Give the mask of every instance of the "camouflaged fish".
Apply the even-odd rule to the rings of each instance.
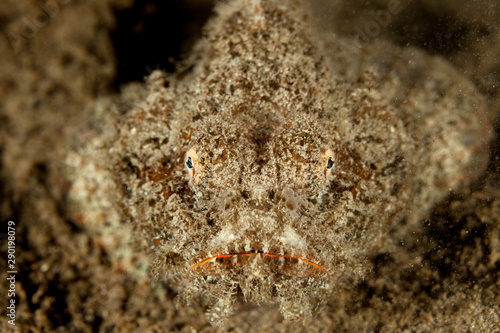
[[[478,178],[488,160],[489,128],[481,98],[470,83],[443,60],[414,49],[400,49],[383,43],[359,48],[349,41],[313,28],[314,19],[299,1],[238,0],[217,6],[216,15],[207,25],[205,35],[176,74],[170,75],[157,71],[151,74],[144,86],[132,86],[125,89],[117,112],[107,111],[107,122],[82,152],[71,155],[74,184],[70,197],[75,202],[98,198],[97,208],[80,204],[80,219],[104,224],[115,218],[132,227],[120,242],[131,240],[148,258],[153,278],[175,283],[184,297],[203,297],[210,304],[209,317],[213,324],[221,324],[232,312],[233,304],[238,297],[254,303],[278,303],[284,317],[290,319],[311,316],[319,303],[335,295],[334,290],[348,287],[369,269],[368,257],[380,250],[391,227],[401,223],[413,224],[424,218],[433,204],[447,196],[449,191]],[[127,98],[137,102],[124,103]]]

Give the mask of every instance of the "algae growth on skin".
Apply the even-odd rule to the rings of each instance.
[[[348,40],[314,31],[312,18],[300,1],[235,0],[219,5],[204,34],[179,72],[169,75],[159,71],[152,72],[145,85],[129,85],[116,100],[104,98],[97,113],[96,128],[88,132],[88,144],[68,153],[66,175],[73,185],[68,196],[78,220],[100,238],[117,260],[135,274],[140,270],[133,255],[148,259],[150,275],[176,287],[184,299],[203,297],[209,305],[208,318],[217,326],[232,314],[233,304],[239,296],[252,303],[278,303],[283,316],[288,319],[310,317],[316,306],[365,275],[369,268],[367,257],[380,250],[391,227],[404,220],[409,225],[424,218],[432,206],[452,190],[480,176],[488,159],[489,125],[485,118],[482,99],[471,84],[443,60],[414,49],[400,49],[386,44],[360,49]]]

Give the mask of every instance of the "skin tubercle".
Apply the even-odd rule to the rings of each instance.
[[[384,72],[371,61],[377,48],[353,55],[360,66],[359,75],[353,82],[335,71],[327,52],[349,42],[333,39],[328,46],[313,35],[298,1],[285,8],[276,1],[233,1],[217,7],[217,14],[207,26],[206,35],[186,62],[194,66],[186,73],[168,76],[158,71],[152,73],[146,85],[145,98],[130,106],[129,111],[109,120],[103,132],[110,133],[99,148],[91,145],[79,153],[84,159],[103,166],[102,178],[108,179],[106,190],[98,194],[120,207],[115,213],[134,231],[131,245],[148,256],[151,277],[169,282],[180,281],[177,286],[182,298],[193,299],[202,295],[210,305],[209,318],[214,325],[223,325],[240,293],[249,302],[278,304],[285,319],[306,318],[312,315],[316,306],[363,276],[369,268],[367,259],[380,245],[393,225],[403,220],[417,221],[425,217],[432,204],[446,196],[450,188],[465,183],[466,166],[489,141],[478,136],[478,121],[471,106],[462,107],[452,88],[459,84],[469,87],[458,73],[450,79],[445,95],[432,99],[427,87],[445,85],[438,79],[441,64],[422,54],[420,61],[436,73],[427,84],[405,82],[411,75],[402,72],[397,54],[407,55],[391,45],[383,51],[394,56],[392,70]],[[448,133],[452,144],[442,136],[435,142],[427,136]],[[80,175],[75,169],[73,178],[88,181],[90,174]],[[460,139],[459,133],[471,133],[466,142]],[[349,66],[349,56],[346,52],[343,65]],[[404,96],[413,103],[398,103]],[[443,116],[436,122],[436,114]]]

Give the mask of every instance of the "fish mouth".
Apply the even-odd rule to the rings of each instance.
[[[276,261],[280,261],[280,268],[272,268],[273,271],[281,271],[284,273],[289,272],[285,275],[308,277],[313,277],[321,275],[331,278],[330,274],[326,268],[317,262],[305,258],[301,256],[289,255],[273,253],[268,253],[261,251],[252,251],[248,252],[243,252],[223,253],[207,257],[197,262],[187,270],[186,275],[189,275],[198,271],[203,275],[209,275],[212,270],[208,269],[209,263],[219,263],[223,265],[227,268],[236,268],[244,266],[248,259],[261,259],[264,264],[276,263]],[[293,272],[296,265],[302,266],[299,272]]]

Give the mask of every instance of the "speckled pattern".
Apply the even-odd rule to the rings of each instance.
[[[280,29],[280,41],[269,38],[245,53],[250,41],[232,40],[242,62],[255,52],[264,69],[274,62],[280,64],[273,73],[290,68],[279,75],[261,75],[261,85],[286,75],[307,93],[290,94],[286,108],[277,109],[271,102],[287,95],[275,85],[259,89],[247,85],[234,90],[235,59],[228,56],[230,32],[224,19],[242,9],[239,5],[222,6],[204,33],[214,39],[200,41],[174,75],[155,72],[144,82],[128,84],[117,94],[112,82],[132,69],[127,57],[113,51],[113,31],[128,29],[122,11],[141,16],[132,33],[148,30],[147,18],[131,0],[6,1],[0,3],[0,218],[16,222],[16,326],[12,328],[3,306],[0,312],[0,331],[26,332],[450,332],[494,332],[499,329],[500,269],[500,141],[496,137],[489,148],[488,116],[498,133],[500,35],[497,23],[500,7],[493,1],[314,0],[312,16],[296,2],[286,2],[286,8],[270,10],[273,4],[263,4],[266,30]],[[332,211],[332,215],[352,209],[347,221],[363,226],[363,218],[389,228],[387,233],[367,229],[358,233],[378,242],[344,241],[339,258],[352,267],[329,264],[332,253],[314,251],[327,247],[319,223],[303,232],[297,229],[324,206],[353,201],[352,206]],[[379,33],[360,45],[355,34],[388,10],[393,2],[402,8]],[[245,145],[244,154],[235,146],[214,156],[192,141],[196,138],[206,145],[214,140],[204,122],[218,125],[211,130],[230,148],[222,133]],[[241,131],[230,130],[217,115],[221,100],[243,104],[238,117]],[[201,64],[228,70],[211,99],[202,93],[208,86]],[[241,216],[248,222],[254,211],[267,227],[293,222],[263,234],[263,225],[243,227],[240,218],[221,224],[221,216]],[[175,31],[153,31],[160,45],[195,38]],[[264,249],[264,242],[250,242],[250,253],[230,236],[274,236],[266,242],[278,247]],[[154,228],[172,216],[187,223],[174,225],[177,240]],[[160,199],[175,176],[179,185],[162,217]],[[48,5],[52,10],[48,21],[32,31],[22,31]],[[397,198],[389,197],[384,181],[408,179]],[[398,208],[392,219],[383,212],[374,217],[373,210],[382,207],[384,200],[394,200]],[[308,147],[319,154],[309,156],[294,135],[309,130]],[[176,153],[166,137],[176,129],[183,141]],[[195,203],[218,219],[193,218]],[[228,178],[256,167],[258,172],[238,183]],[[277,169],[273,183],[259,184],[265,172]],[[197,253],[183,253],[182,245],[199,243]],[[290,51],[276,57],[271,42]],[[243,15],[262,13],[255,5],[243,9]],[[205,51],[215,44],[218,55],[211,61]],[[185,0],[192,10],[208,0]],[[160,7],[148,6],[146,11],[167,17]],[[212,232],[196,239],[196,225]],[[136,68],[156,68],[155,63],[136,62]],[[405,159],[390,165],[395,152],[402,152]],[[307,55],[292,45],[312,45]],[[255,80],[258,68],[239,81]],[[312,63],[319,63],[319,69],[302,74]],[[212,202],[204,199],[205,193],[219,193]],[[6,295],[9,285],[0,282],[0,295]],[[282,59],[298,53],[302,57],[286,63]],[[236,24],[242,36],[259,28],[243,29]],[[397,133],[383,130],[398,122]],[[304,79],[320,83],[313,91]],[[257,122],[274,124],[256,131]],[[268,134],[262,144],[249,140]],[[486,173],[481,176],[489,150],[490,158]],[[198,103],[202,104],[199,118],[193,119]],[[8,33],[21,37],[13,46]],[[227,104],[223,114],[233,116],[233,111]],[[190,155],[195,171],[185,166]],[[373,118],[387,112],[395,118]],[[267,112],[276,116],[268,120],[260,117]],[[238,204],[245,216],[232,212]],[[235,184],[234,190],[221,187],[226,183]],[[1,253],[6,253],[6,242],[0,242]],[[127,52],[151,52],[140,47]],[[275,99],[259,100],[258,96],[271,96]],[[329,190],[338,195],[328,201]],[[374,178],[363,178],[367,169]],[[2,282],[9,276],[0,271]],[[379,185],[382,195],[373,194]],[[153,211],[158,219],[148,220]],[[330,120],[333,129],[324,128]],[[261,188],[247,189],[253,183]]]
[[[330,35],[326,41],[314,34],[306,10],[291,0],[285,7],[274,1],[233,1],[217,7],[217,16],[208,23],[204,39],[200,41],[183,68],[171,77],[156,71],[149,77],[146,91],[141,87],[135,88],[139,97],[125,113],[110,118],[98,145],[84,150],[86,164],[102,165],[102,161],[110,161],[99,175],[108,180],[95,181],[100,204],[114,202],[123,216],[133,227],[136,246],[149,254],[152,277],[172,282],[189,302],[201,295],[210,303],[209,320],[219,326],[233,312],[233,305],[240,292],[249,303],[278,303],[285,319],[308,318],[328,296],[363,277],[368,269],[366,258],[384,246],[384,237],[395,223],[416,223],[428,214],[429,208],[455,188],[477,178],[488,162],[488,144],[491,134],[482,99],[471,84],[442,60],[413,49],[402,51],[392,46],[374,47],[348,54],[353,44]],[[90,206],[79,204],[84,217]],[[107,204],[104,210],[110,214],[112,204]],[[86,169],[73,161],[75,169]],[[78,207],[78,194],[72,198]]]

